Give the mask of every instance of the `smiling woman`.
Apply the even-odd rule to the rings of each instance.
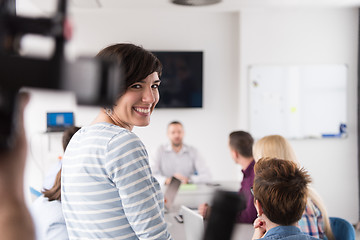
[[[106,113],[114,123],[127,129],[132,130],[133,126],[147,126],[150,122],[150,116],[152,112],[159,100],[159,95],[158,88],[160,84],[158,73],[154,72],[147,76],[145,79],[135,83],[128,87],[128,89],[121,98],[120,97],[113,109],[107,109]]]
[[[147,126],[150,122],[150,117],[159,99],[158,89],[162,68],[160,61],[151,53],[140,47],[130,44],[117,44],[106,48],[99,53],[97,57],[108,58],[117,62],[124,72],[125,90],[119,89],[119,96],[112,107],[102,110],[90,126],[84,127],[73,137],[64,155],[62,175],[62,206],[70,239],[159,239],[171,239],[164,218],[164,200],[159,184],[152,174],[149,165],[147,152],[142,142],[132,131],[134,126]]]

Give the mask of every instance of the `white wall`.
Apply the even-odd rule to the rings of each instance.
[[[237,127],[246,129],[249,125],[247,116],[248,110],[247,81],[248,67],[253,64],[272,64],[276,65],[285,64],[347,64],[349,69],[347,107],[348,128],[349,137],[345,139],[295,140],[291,142],[300,161],[310,172],[313,178],[313,184],[325,201],[331,216],[341,216],[354,223],[358,221],[357,140],[357,55],[358,9],[294,9],[282,8],[280,9],[245,10],[241,12],[240,23],[240,74],[238,123]]]
[[[239,179],[239,170],[231,160],[227,145],[228,134],[235,129],[248,130],[247,87],[247,69],[252,64],[321,64],[344,63],[349,65],[348,123],[349,139],[307,140],[292,141],[292,143],[300,160],[313,176],[315,187],[323,197],[329,209],[330,215],[343,217],[354,223],[358,220],[358,208],[356,112],[357,22],[357,9],[292,9],[286,8],[264,10],[248,9],[237,12],[228,12],[156,10],[134,10],[130,9],[74,11],[72,19],[74,26],[74,36],[67,49],[69,56],[86,55],[93,55],[102,48],[112,43],[128,41],[152,50],[204,50],[204,107],[200,109],[159,109],[154,112],[150,126],[134,130],[144,142],[151,155],[159,144],[166,141],[166,125],[174,119],[184,122],[186,133],[185,141],[196,146],[207,160],[216,181]],[[94,118],[99,109],[79,107],[75,110],[77,125],[88,125]]]

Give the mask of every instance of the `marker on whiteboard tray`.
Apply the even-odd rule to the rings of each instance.
[[[346,125],[347,124],[341,123],[339,129],[339,133],[335,134],[322,134],[322,137],[325,138],[338,138],[345,137],[347,136]]]
[[[322,137],[325,138],[337,138],[341,137],[341,134],[322,134]]]

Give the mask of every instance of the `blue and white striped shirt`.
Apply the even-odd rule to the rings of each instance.
[[[147,152],[143,144],[135,134],[123,128],[107,123],[98,123],[81,129],[74,135],[67,148],[63,159],[62,182],[62,206],[70,240],[83,239],[171,239],[164,217],[164,200],[159,184],[152,174],[149,165]]]

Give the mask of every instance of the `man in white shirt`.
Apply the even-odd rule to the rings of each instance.
[[[195,148],[183,143],[184,131],[183,125],[177,121],[173,121],[168,126],[168,130],[167,132],[170,143],[162,145],[159,147],[154,157],[150,161],[153,173],[159,182],[165,184],[169,184],[172,176],[173,176],[179,179],[184,183],[205,183],[211,181],[211,175],[206,163]]]

